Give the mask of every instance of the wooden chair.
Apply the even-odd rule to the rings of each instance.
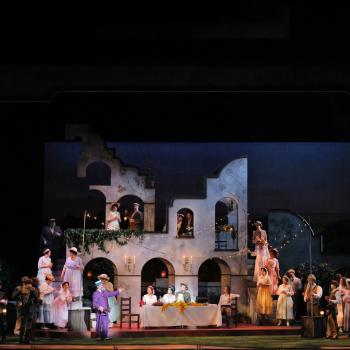
[[[121,298],[121,305],[120,303],[121,311],[120,324],[120,328],[122,328],[123,319],[126,318],[128,318],[129,329],[131,328],[131,324],[133,323],[137,323],[139,329],[140,327],[140,314],[132,313],[131,312],[131,297],[127,298]],[[136,320],[132,320],[133,317],[137,318]]]
[[[231,303],[232,316],[231,316],[236,328],[237,328],[238,324],[238,320],[239,316],[237,302],[237,298],[234,298]]]

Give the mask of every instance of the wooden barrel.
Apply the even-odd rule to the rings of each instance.
[[[316,338],[320,338],[325,336],[326,326],[326,318],[323,316],[301,316],[302,324],[301,334],[303,337]]]

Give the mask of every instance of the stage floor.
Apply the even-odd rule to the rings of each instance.
[[[148,328],[146,329],[142,328],[138,329],[136,325],[132,325],[130,330],[125,323],[121,329],[117,326],[109,329],[109,336],[113,338],[134,338],[157,337],[162,337],[205,336],[233,336],[256,335],[299,335],[301,331],[301,326],[292,326],[288,327],[284,326],[259,326],[247,324],[238,324],[238,327],[227,328],[223,327],[219,328],[208,327],[192,328]],[[53,338],[78,338],[76,337],[95,338],[95,330],[83,332],[79,332],[63,330],[37,330],[36,335],[38,337]]]

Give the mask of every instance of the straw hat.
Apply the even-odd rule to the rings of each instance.
[[[108,281],[110,279],[107,274],[102,274],[96,277],[100,280],[107,280]]]
[[[184,285],[186,288],[186,290],[188,290],[188,286],[187,283],[182,282],[181,281],[180,286]]]
[[[253,224],[256,226],[262,226],[262,222],[261,221],[257,221]]]
[[[74,253],[78,254],[78,251],[76,247],[72,247],[68,250],[71,252],[76,252]]]

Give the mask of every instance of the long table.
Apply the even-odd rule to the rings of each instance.
[[[144,305],[141,309],[141,327],[164,327],[187,326],[213,326],[220,327],[222,323],[221,309],[215,303],[202,306],[187,306],[183,313],[176,307],[171,306],[162,312],[162,306],[156,306]]]

